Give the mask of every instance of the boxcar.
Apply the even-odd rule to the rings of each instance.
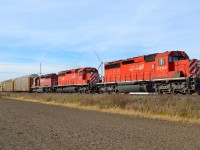
[[[3,81],[2,84],[2,91],[5,92],[13,92],[13,86],[14,88],[13,84],[13,80],[11,79],[9,80]]]
[[[31,87],[33,83],[34,78],[39,76],[36,74],[32,74],[30,75],[24,76],[17,78],[16,78],[13,80],[14,84],[14,91],[17,92],[29,92],[31,91]]]

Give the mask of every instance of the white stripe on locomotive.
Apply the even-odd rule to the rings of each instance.
[[[190,73],[190,77],[195,76],[197,73],[197,67],[198,61],[195,59],[194,59],[190,61],[190,67],[189,65],[190,71],[189,69]]]

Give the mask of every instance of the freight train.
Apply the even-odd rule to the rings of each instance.
[[[142,92],[155,92],[161,94],[174,94],[178,93],[185,94],[191,94],[195,93],[200,94],[200,61],[196,59],[189,59],[188,55],[183,51],[169,51],[162,53],[158,53],[115,61],[104,63],[104,77],[103,82],[100,78],[97,68],[87,67],[62,71],[57,74],[50,74],[39,76],[35,74],[1,82],[1,91],[20,92],[20,91],[27,92],[48,92],[71,93],[119,93]]]

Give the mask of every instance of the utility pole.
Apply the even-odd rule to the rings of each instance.
[[[42,63],[40,63],[40,77],[41,75],[41,69]]]

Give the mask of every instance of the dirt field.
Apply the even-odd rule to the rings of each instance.
[[[200,134],[200,126],[181,123],[147,119],[143,118],[123,116],[97,112],[74,109],[56,106],[45,105],[37,103],[24,102],[0,98],[0,150],[14,150],[31,149],[35,150],[56,149],[86,149],[84,150],[93,149],[148,149],[148,150],[155,149],[200,149],[200,142],[199,138]]]

